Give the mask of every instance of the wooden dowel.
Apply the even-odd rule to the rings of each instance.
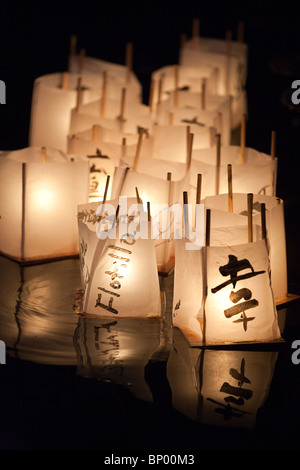
[[[41,147],[41,154],[42,162],[45,163],[46,163],[47,158],[46,153],[46,149],[45,147]]]
[[[121,183],[118,196],[120,196],[122,192],[127,176],[128,173],[130,169],[131,168],[127,167],[126,168],[124,172],[124,175]]]
[[[262,235],[262,239],[265,240],[266,240],[267,236],[266,223],[266,208],[265,203],[261,203],[261,221]]]
[[[77,37],[76,35],[72,35],[70,39],[70,57],[75,57],[77,52]]]
[[[187,191],[184,191],[183,194],[183,203],[184,221],[184,232],[185,238],[189,239],[189,225],[188,206],[188,195]]]
[[[108,189],[110,180],[110,175],[107,175],[106,183],[105,188],[103,199],[103,203],[104,202],[106,201]]]
[[[125,119],[125,110],[126,92],[126,88],[122,88],[121,95],[120,112],[120,118],[121,124]]]
[[[139,195],[139,192],[137,187],[135,187],[136,196],[137,202],[138,204],[142,203],[142,201]]]
[[[197,174],[197,180],[196,197],[196,204],[200,204],[201,202],[201,197],[202,179],[202,174]]]
[[[169,172],[167,174],[167,181],[171,181],[172,174],[173,173]]]
[[[156,82],[154,79],[151,79],[149,95],[149,105],[150,111],[152,114],[153,110],[153,106],[154,94]]]
[[[150,201],[147,201],[147,206],[148,222],[152,221],[151,220],[151,212],[150,205]]]
[[[227,165],[228,181],[228,208],[229,212],[233,213],[233,200],[232,181],[232,165],[230,164]]]
[[[192,155],[193,141],[194,135],[193,133],[189,133],[188,139],[189,139],[188,149],[186,165],[186,173],[189,169],[191,164],[192,159]]]
[[[201,88],[201,109],[204,110],[206,109],[206,78],[202,79]]]
[[[68,72],[63,72],[62,75],[61,85],[61,89],[66,90],[68,89]]]
[[[141,151],[142,141],[144,133],[144,128],[140,128],[139,133],[138,141],[136,151],[133,168],[134,171],[137,171],[140,155]]]
[[[205,237],[205,244],[206,246],[210,246],[210,235],[211,217],[211,211],[210,209],[206,209],[206,220]]]
[[[92,128],[92,139],[93,141],[97,141],[98,139],[98,127],[95,123]]]
[[[276,132],[273,130],[272,129],[271,136],[271,147],[270,154],[272,159],[275,159],[276,149]]]
[[[86,51],[83,47],[80,51],[79,58],[79,73],[82,73],[83,72],[85,59],[86,53]]]
[[[133,52],[133,46],[132,42],[128,42],[126,45],[126,66],[127,70],[126,79],[127,83],[129,83],[132,70]]]
[[[107,91],[106,93],[107,87],[107,72],[105,71],[103,71],[102,78],[103,79],[102,84],[102,89],[100,105],[100,116],[103,117],[105,116],[106,108],[106,99]]]
[[[122,157],[125,157],[126,155],[126,139],[124,136],[122,139],[122,144],[121,151]]]
[[[160,76],[158,90],[158,105],[161,102],[163,90],[163,83],[165,74],[161,74]]]
[[[188,162],[190,150],[190,126],[186,126],[186,162]]]
[[[174,106],[177,107],[178,105],[178,97],[179,79],[179,69],[178,65],[174,65]]]
[[[221,136],[222,135],[218,134],[216,136],[216,182],[215,180],[216,188],[216,195],[220,194],[219,193],[220,179],[220,173],[221,155]]]
[[[193,48],[196,49],[198,48],[198,41],[200,34],[200,21],[198,18],[194,18],[192,22],[192,34],[193,44]]]
[[[242,115],[241,124],[241,133],[240,137],[241,155],[241,163],[244,164],[245,162],[245,157],[246,139],[246,114],[244,114]]]
[[[77,87],[77,98],[76,107],[76,111],[79,112],[80,107],[82,103],[82,78],[80,77],[78,78]]]
[[[229,96],[230,92],[230,67],[231,49],[232,35],[232,31],[228,30],[226,32],[226,49],[225,53],[226,57],[226,92]]]
[[[252,243],[253,241],[253,195],[252,193],[248,193],[247,196],[247,202],[248,222],[248,243]]]

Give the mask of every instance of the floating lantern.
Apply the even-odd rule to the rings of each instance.
[[[28,147],[24,149],[11,152],[2,152],[0,156],[0,164],[2,181],[1,185],[0,212],[1,216],[0,225],[0,251],[4,254],[23,262],[33,261],[43,259],[78,255],[78,233],[76,223],[76,214],[77,204],[88,200],[89,170],[88,160],[75,156],[69,156],[59,151],[54,150]]]
[[[143,208],[141,204],[136,205],[138,200],[125,198],[126,211],[116,200],[100,205],[95,210],[96,204],[78,207],[80,251],[84,291],[83,312],[104,317],[154,317],[160,315],[161,309],[160,292],[156,265],[155,250],[152,238],[144,238],[145,234],[135,238],[136,225],[128,224],[128,217],[135,217],[138,210],[143,217]],[[146,237],[149,233],[149,222],[146,222],[147,232]],[[116,217],[119,217],[120,222],[116,224]],[[118,204],[120,210],[117,216],[117,209]],[[110,226],[106,232],[106,223]],[[92,210],[92,219],[89,215]],[[119,229],[119,234],[115,233]]]
[[[34,81],[30,123],[29,146],[42,146],[54,148],[66,151],[67,137],[70,125],[70,115],[71,109],[82,103],[83,104],[100,98],[102,91],[102,76],[88,74],[82,75],[76,74],[72,74],[67,73],[57,73],[41,76]]]
[[[266,213],[266,230],[269,248],[269,252],[271,275],[271,284],[275,300],[279,301],[287,298],[288,294],[287,279],[286,239],[285,234],[284,204],[283,200],[275,197],[262,195],[253,195],[253,223],[259,227],[261,224],[261,218],[262,204],[264,204]],[[225,232],[227,227],[236,224],[240,226],[247,225],[248,216],[247,205],[247,195],[234,193],[232,200],[232,212],[228,212],[228,194],[223,194],[216,196],[208,197],[203,201],[206,208],[211,209],[213,225],[212,228],[217,227],[222,227]],[[212,238],[216,234],[222,232],[212,230]],[[221,245],[222,234],[218,241]],[[214,240],[213,244],[217,244],[217,240]]]

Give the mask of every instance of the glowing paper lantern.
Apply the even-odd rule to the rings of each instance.
[[[75,107],[80,103],[84,103],[95,100],[100,98],[102,91],[102,76],[87,74],[83,75],[63,73],[56,73],[45,75],[38,78],[34,81],[30,123],[29,145],[50,147],[66,151],[67,137],[70,125],[70,115],[71,109]]]
[[[185,67],[178,65],[169,65],[156,70],[152,73],[151,78],[150,100],[151,100],[150,106],[156,109],[156,105],[160,102],[170,97],[171,92],[175,91],[174,98],[174,105],[177,106],[177,98],[176,91],[185,90],[183,91],[197,92],[201,89],[205,88],[208,93],[217,93],[217,69],[211,66],[207,65],[189,67]]]
[[[170,98],[159,103],[157,109],[157,115],[156,119],[159,124],[165,125],[171,122],[175,125],[179,125],[190,126],[190,131],[196,135],[206,132],[211,134],[211,128],[215,128],[217,132],[222,133],[222,140],[226,146],[230,144],[231,120],[231,111],[230,98],[216,95],[203,94],[195,92],[178,91],[176,100],[178,105],[174,106],[175,92],[171,93]],[[203,148],[203,145],[199,146],[195,140],[195,148]],[[212,145],[208,143],[207,147]]]
[[[88,200],[89,170],[88,161],[79,157],[66,155],[59,151],[50,149],[28,148],[11,152],[3,152],[0,156],[1,179],[2,177],[0,204],[1,221],[0,226],[0,248],[1,252],[22,262],[35,260],[69,256],[78,254],[78,234],[76,222],[76,214],[77,204]]]
[[[139,126],[140,127],[151,129],[152,125],[150,110],[148,106],[142,104],[130,102],[129,97],[124,97],[126,89],[124,89],[124,93],[120,94],[120,99],[106,99],[105,108],[105,114],[101,114],[101,100],[93,101],[82,105],[78,107],[74,107],[71,111],[71,118],[68,133],[72,135],[90,128],[91,127],[96,124],[106,128],[118,130],[130,134],[138,133]]]
[[[137,210],[142,214],[143,210],[141,204],[136,205],[136,201],[125,198],[125,213],[121,204],[118,219],[123,221],[122,228],[122,235],[113,231],[120,228],[120,222],[115,226],[116,216],[116,211],[119,201],[111,201],[102,205],[95,211],[95,206],[79,206],[78,210],[79,224],[79,236],[81,249],[80,253],[84,288],[83,312],[104,317],[147,317],[160,315],[160,292],[156,264],[155,251],[153,240],[141,237],[135,238],[134,231],[137,225],[126,224],[130,209]],[[105,228],[106,220],[110,220],[111,229],[106,232],[101,227]],[[96,225],[92,225],[89,216],[89,210],[93,210],[93,220]],[[97,238],[101,232],[104,239]],[[113,212],[106,216],[105,211]],[[147,223],[147,238],[149,228]]]
[[[132,47],[129,42],[126,46],[126,65],[119,64],[99,59],[94,57],[86,56],[84,50],[79,54],[75,54],[72,50],[69,59],[69,70],[71,73],[84,74],[90,74],[102,76],[104,72],[107,76],[108,85],[107,89],[110,97],[115,96],[117,88],[127,88],[130,98],[141,103],[142,97],[142,86],[136,75],[132,69]]]
[[[271,275],[271,283],[274,296],[276,301],[286,298],[288,294],[287,281],[287,269],[286,246],[284,208],[284,202],[280,199],[275,197],[262,195],[253,195],[253,223],[259,227],[261,224],[261,217],[262,203],[265,204],[266,214],[266,224],[270,263]],[[223,194],[216,196],[208,197],[203,201],[206,208],[211,209],[212,215],[212,227],[224,227],[224,232],[229,225],[237,224],[246,226],[248,213],[247,210],[247,195],[233,193],[233,212],[228,212],[228,194]],[[211,230],[212,238],[217,231]],[[244,242],[246,241],[246,237],[244,237]]]
[[[244,193],[263,194],[272,196],[276,194],[277,164],[277,158],[271,158],[271,156],[248,147],[244,148],[244,152],[242,155],[242,147],[238,146],[221,146],[219,158],[219,163],[217,163],[216,147],[205,149],[193,149],[192,155],[192,159],[199,161],[206,165],[209,179],[214,181],[214,186],[213,193],[204,192],[204,197],[228,192],[228,178],[227,169],[228,163],[232,165],[234,192],[239,193]]]

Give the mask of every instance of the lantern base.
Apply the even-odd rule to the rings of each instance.
[[[283,337],[274,340],[268,341],[259,341],[237,342],[223,342],[207,343],[203,344],[202,338],[194,332],[186,328],[180,328],[190,347],[199,347],[203,348],[210,347],[243,347],[262,346],[266,347],[281,344],[286,342]],[[286,305],[292,302],[300,299],[300,295],[294,294],[288,294],[285,298],[279,299],[275,301],[277,311]],[[201,322],[201,329],[203,329],[203,326]]]
[[[42,264],[70,259],[79,259],[79,254],[75,254],[56,256],[51,257],[47,256],[38,258],[20,259],[22,258],[12,256],[7,254],[0,251],[0,255],[17,263],[21,266],[28,266]]]

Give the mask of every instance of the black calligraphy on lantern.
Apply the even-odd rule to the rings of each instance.
[[[235,289],[237,282],[263,274],[266,271],[255,271],[247,258],[239,260],[235,255],[228,255],[229,260],[227,264],[222,266],[219,268],[220,274],[224,277],[229,277],[229,279],[214,288],[210,290],[214,294],[231,284]],[[241,314],[240,318],[232,322],[237,323],[242,323],[244,331],[247,331],[247,325],[249,321],[253,321],[256,317],[246,315],[247,310],[257,307],[259,304],[258,300],[252,298],[252,291],[247,288],[241,288],[236,291],[231,291],[229,298],[234,305],[224,310],[224,314],[226,318],[230,318],[236,315]],[[240,272],[244,273],[239,274]]]
[[[100,291],[96,300],[95,307],[99,307],[104,309],[113,314],[118,314],[118,310],[115,305],[114,302],[121,298],[122,292],[122,284],[127,274],[129,264],[131,261],[132,250],[120,245],[123,244],[130,246],[132,245],[137,241],[128,234],[125,237],[121,238],[119,243],[109,245],[106,255],[111,262],[110,267],[104,271],[106,276],[104,285],[97,287]]]

